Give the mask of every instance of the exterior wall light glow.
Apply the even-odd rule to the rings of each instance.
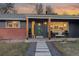
[[[44,22],[45,25],[47,25],[47,22]]]
[[[40,22],[39,24],[38,22],[38,26],[41,26]]]

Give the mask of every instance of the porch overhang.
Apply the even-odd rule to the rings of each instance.
[[[28,15],[28,18],[34,18],[45,19],[49,19],[47,18],[54,19],[68,19],[72,20],[77,19],[78,21],[79,17],[79,16],[75,16],[65,15]]]
[[[0,20],[25,20],[25,15],[13,14],[0,14]]]
[[[31,15],[23,14],[0,14],[0,20],[26,20],[26,17],[31,18],[46,19],[50,19],[48,18],[52,19],[56,19],[67,20],[67,19],[70,20],[79,20],[79,15],[35,15],[29,14]]]
[[[0,20],[25,20],[25,18],[0,18]]]

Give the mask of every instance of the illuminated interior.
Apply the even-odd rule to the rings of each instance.
[[[65,32],[63,31],[68,30],[68,22],[51,22],[50,25],[50,31],[55,32]]]

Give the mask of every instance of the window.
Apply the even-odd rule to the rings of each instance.
[[[68,30],[68,22],[51,22],[50,25],[51,30],[50,28],[50,30],[54,32],[62,32],[66,30]]]
[[[19,21],[8,21],[7,23],[7,27],[10,28],[19,28]]]

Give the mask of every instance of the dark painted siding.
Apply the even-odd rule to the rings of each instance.
[[[24,21],[20,21],[20,28],[26,28],[26,22]]]
[[[28,26],[29,30],[28,28],[29,32],[29,37],[32,37],[32,31],[31,33],[32,29],[32,25],[31,22],[29,22]]]
[[[5,28],[5,21],[0,21],[0,28]]]
[[[79,21],[75,22],[69,22],[69,36],[72,37],[79,37]]]

